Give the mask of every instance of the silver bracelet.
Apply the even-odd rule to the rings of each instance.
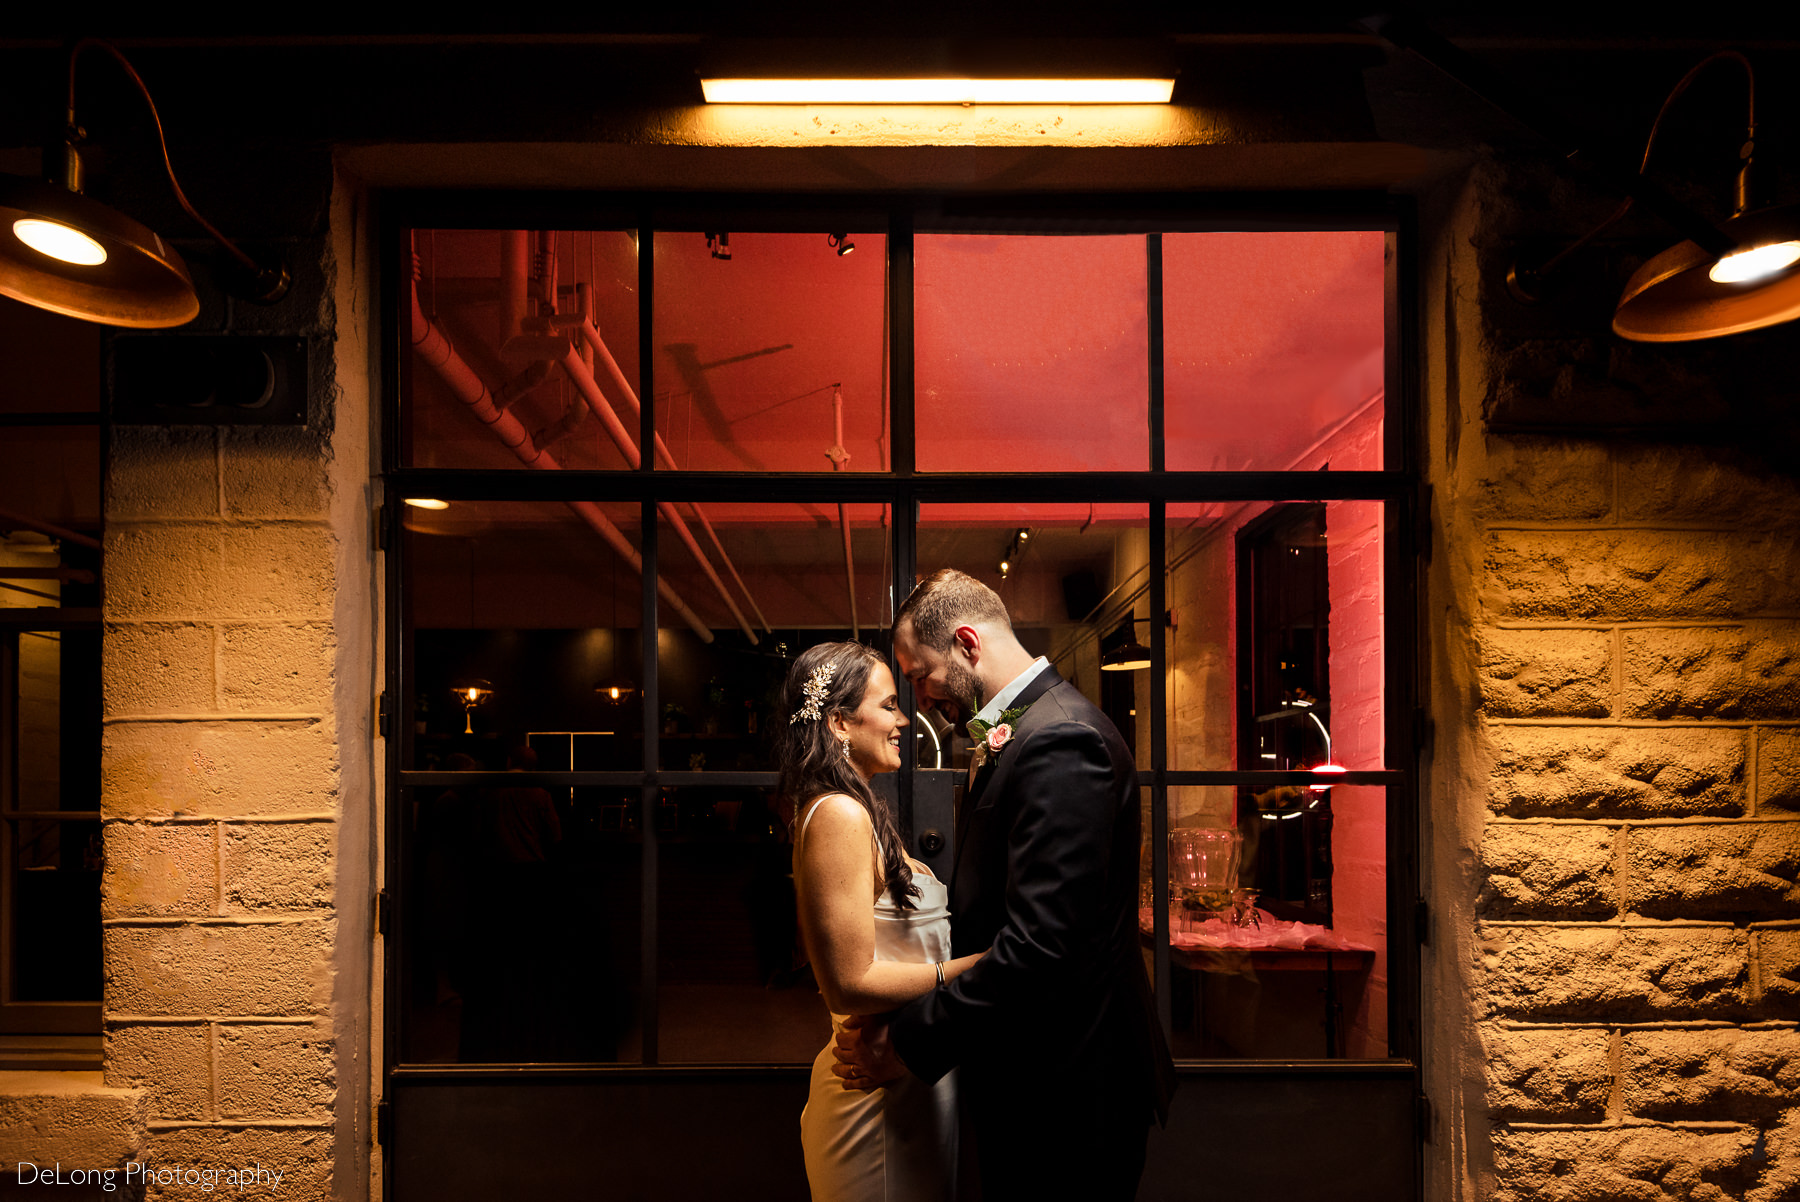
[[[941,988],[945,983],[943,964],[942,962],[934,962],[934,966],[936,970],[937,982],[937,987]]]

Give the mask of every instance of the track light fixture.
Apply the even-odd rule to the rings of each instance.
[[[1032,532],[1027,528],[1018,528],[1011,536],[1002,554],[998,567],[998,572],[1003,579],[1009,576],[1025,549]]]
[[[855,244],[849,241],[845,233],[832,233],[827,235],[828,246],[833,247],[840,258],[851,253],[855,250]]]
[[[707,245],[713,258],[717,260],[730,261],[732,256],[729,244],[729,233],[705,233]]]
[[[84,51],[97,48],[115,59],[143,96],[155,127],[168,180],[180,205],[229,255],[219,282],[229,294],[258,303],[273,303],[285,296],[291,280],[284,265],[264,265],[248,256],[194,209],[175,178],[157,108],[140,75],[117,49],[102,41],[84,38],[71,49],[68,62],[68,92],[63,137],[45,151],[45,180],[0,175],[0,294],[64,315],[101,324],[133,328],[163,328],[183,324],[198,314],[199,304],[188,270],[180,255],[153,231],[119,212],[84,195],[80,145],[85,136],[75,117],[76,65]]]

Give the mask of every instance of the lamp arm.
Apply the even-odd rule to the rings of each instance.
[[[82,52],[91,49],[102,50],[114,59],[139,90],[149,110],[158,138],[166,173],[174,195],[183,210],[232,256],[253,283],[254,300],[271,304],[286,294],[290,281],[288,273],[283,266],[266,267],[249,256],[197,211],[185,194],[174,173],[160,116],[150,92],[138,72],[117,48],[100,39],[84,38],[75,43],[69,54],[66,137],[70,154],[81,135],[76,119],[76,67]]]
[[[1408,12],[1365,17],[1361,24],[1399,49],[1410,50],[1486,102],[1558,148],[1565,159],[1586,166],[1609,187],[1651,210],[1691,241],[1717,257],[1737,249],[1737,243],[1706,218],[1673,197],[1642,173],[1632,173],[1595,157],[1558,131],[1557,124],[1544,108],[1518,92],[1484,64],[1426,26],[1423,21]]]

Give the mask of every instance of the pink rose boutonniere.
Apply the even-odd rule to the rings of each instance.
[[[987,761],[992,761],[1014,737],[1015,730],[1013,723],[1024,715],[1026,706],[1004,710],[992,725],[978,718],[968,720],[967,729],[970,737],[985,748]]]

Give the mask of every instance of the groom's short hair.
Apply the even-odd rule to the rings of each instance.
[[[956,626],[989,623],[1011,631],[1010,619],[1003,602],[994,590],[963,572],[947,568],[936,571],[918,584],[902,605],[895,619],[895,629],[910,623],[914,639],[922,645],[940,651],[950,647]]]

